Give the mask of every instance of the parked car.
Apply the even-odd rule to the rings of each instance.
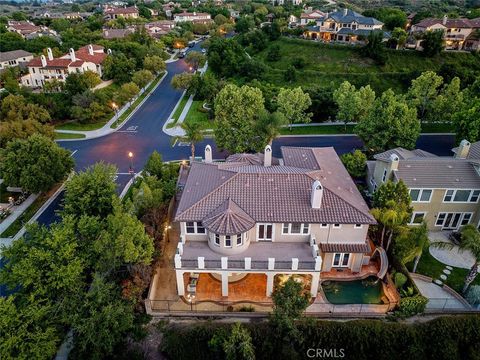
[[[186,55],[186,51],[183,50],[179,52],[178,57],[180,58],[184,58]]]
[[[190,41],[188,44],[189,47],[192,48],[195,46],[195,42],[194,41]]]

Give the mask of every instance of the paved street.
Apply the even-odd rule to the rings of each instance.
[[[180,98],[182,92],[172,88],[170,84],[173,75],[189,70],[183,59],[179,61],[167,64],[168,75],[145,102],[120,130],[112,134],[91,140],[60,142],[61,146],[71,150],[76,163],[76,170],[81,170],[99,161],[115,164],[118,168],[118,176],[117,181],[120,192],[131,177],[128,173],[130,163],[127,155],[130,151],[134,153],[133,167],[135,171],[141,170],[151,153],[155,150],[162,154],[164,160],[178,160],[188,158],[190,151],[189,146],[171,146],[171,138],[162,131],[162,127]],[[341,154],[362,146],[361,140],[355,136],[296,136],[292,137],[281,137],[275,140],[273,144],[274,156],[280,154],[280,146],[332,146]],[[422,135],[418,142],[418,147],[439,155],[449,155],[454,143],[454,137],[449,135]],[[45,224],[55,221],[55,210],[59,208],[62,196],[59,196],[43,214],[38,221]],[[213,139],[207,139],[197,145],[198,152],[200,156],[204,147],[208,143],[212,145],[215,158],[225,157],[226,153],[218,152]],[[199,50],[200,45],[196,44],[195,50]]]

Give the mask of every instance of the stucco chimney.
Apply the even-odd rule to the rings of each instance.
[[[398,170],[399,161],[399,157],[395,154],[391,154],[390,156],[389,163],[389,173],[391,173],[393,171]]]
[[[448,16],[446,15],[443,16],[442,24],[445,25],[447,24]]]
[[[112,54],[112,50],[110,49],[111,48],[107,49],[107,54],[110,55]]]
[[[77,60],[76,59],[75,52],[73,48],[70,48],[69,52],[71,61],[73,62]]]
[[[272,150],[270,145],[266,145],[264,151],[264,166],[267,167],[271,166],[272,162]]]
[[[346,16],[347,16],[348,12],[348,10],[349,9],[345,8],[343,10],[343,15]]]
[[[94,55],[93,47],[90,43],[88,46],[88,51],[89,55]]]
[[[47,65],[47,61],[45,56],[43,55],[40,56],[42,67],[46,67]]]
[[[312,187],[311,196],[311,204],[312,208],[317,209],[321,207],[323,195],[323,187],[318,179],[313,183]]]
[[[470,150],[470,146],[471,146],[470,142],[464,139],[464,140],[461,141],[457,151],[456,150],[455,158],[463,159],[467,158],[468,155]]]
[[[51,48],[47,48],[47,52],[48,60],[53,60],[53,55],[52,50]]]
[[[205,163],[212,163],[212,150],[210,145],[206,145],[205,150]]]

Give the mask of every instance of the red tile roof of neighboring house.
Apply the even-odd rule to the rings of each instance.
[[[138,9],[135,7],[128,7],[124,8],[109,8],[105,10],[105,14],[129,14],[138,13]]]
[[[443,24],[443,19],[433,18],[426,18],[428,19],[424,19],[415,25],[415,26],[425,28],[431,27],[432,26],[438,24],[445,26],[447,28],[469,28],[473,27],[473,26],[470,20],[465,18],[455,19],[447,19],[446,24]]]
[[[211,15],[207,13],[195,12],[192,13],[188,12],[181,12],[183,13],[173,14],[176,16],[209,16]]]
[[[77,67],[81,67],[85,62],[89,62],[93,63],[97,65],[101,64],[107,56],[107,54],[103,52],[104,48],[98,45],[92,45],[94,52],[92,56],[88,51],[88,45],[78,49],[75,53],[76,60],[72,62],[69,54],[65,54],[60,58],[55,58],[52,60],[46,59],[47,63],[47,68],[58,68]],[[42,63],[40,57],[32,59],[28,62],[27,66],[32,67],[42,67]]]

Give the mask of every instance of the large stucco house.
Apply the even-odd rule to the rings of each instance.
[[[246,277],[255,278],[264,296],[270,297],[278,277],[301,276],[313,297],[317,296],[320,281],[342,277],[348,279],[364,278],[371,275],[383,278],[388,267],[384,250],[375,247],[367,235],[369,226],[376,223],[367,205],[341,162],[334,149],[330,147],[320,148],[281,147],[282,158],[273,158],[271,146],[266,147],[263,154],[233,154],[224,161],[212,161],[212,149],[207,145],[204,161],[195,161],[188,167],[184,167],[179,178],[179,200],[174,220],[180,227],[179,241],[174,259],[178,295],[187,296],[189,276],[193,274],[208,275],[203,282],[214,277],[221,285],[221,296],[229,300],[229,285],[243,281],[250,286]]]
[[[76,52],[74,49],[70,49],[69,53],[58,58],[54,58],[51,48],[47,48],[47,56],[41,55],[40,57],[31,59],[26,65],[28,69],[29,73],[21,78],[22,85],[35,88],[42,87],[45,83],[54,79],[64,82],[70,73],[83,73],[87,71],[92,71],[96,73],[101,77],[103,72],[103,63],[106,59],[107,55],[103,46],[91,44],[80,48]]]
[[[383,26],[383,23],[371,17],[366,17],[349,9],[343,9],[343,10],[327,13],[322,17],[315,19],[316,25],[314,26],[307,26],[305,36],[310,39],[317,40],[321,40],[327,42],[333,41],[350,43],[354,43],[363,38],[366,38],[372,31],[381,30]],[[389,36],[389,33],[384,33],[385,38]]]
[[[413,213],[409,224],[415,226],[426,220],[427,225],[430,230],[458,230],[461,226],[471,223],[480,228],[480,142],[471,144],[464,139],[457,148],[453,149],[454,157],[438,156],[418,149],[412,150],[397,148],[375,155],[375,161],[368,162],[368,184],[372,192],[383,183],[390,180],[396,182],[402,180],[410,190],[410,195],[412,199]]]

